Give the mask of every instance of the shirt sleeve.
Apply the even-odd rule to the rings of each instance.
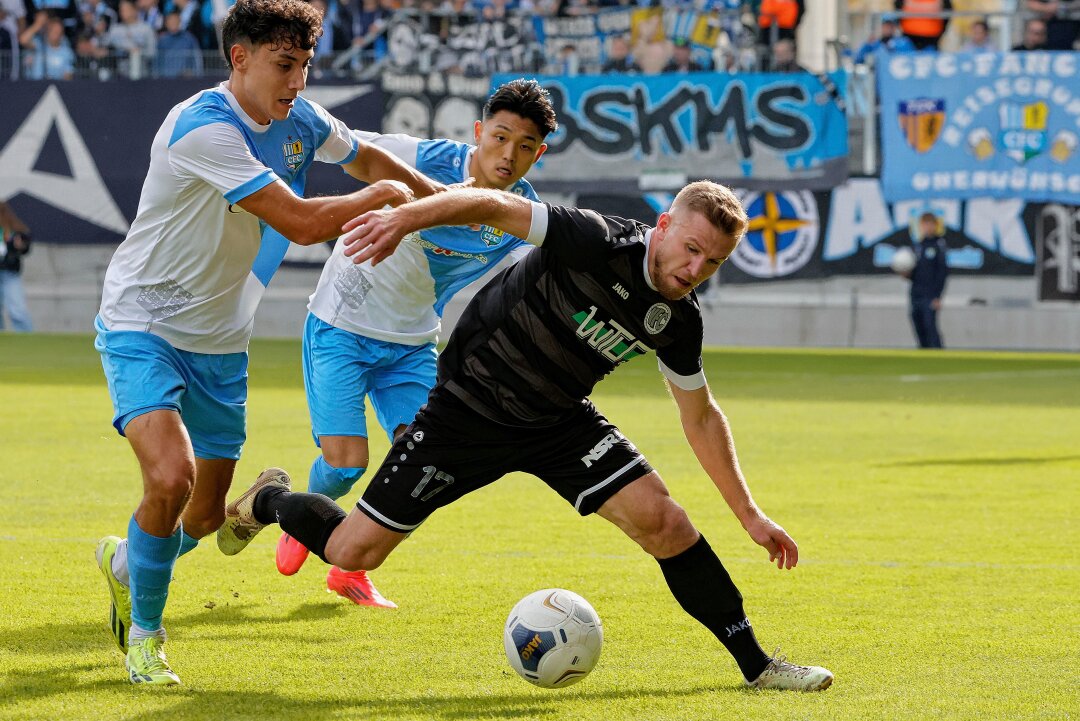
[[[590,270],[606,264],[613,248],[642,240],[640,226],[632,221],[601,215],[595,211],[547,204],[534,203],[533,224],[527,241],[553,253],[568,266],[583,270]],[[538,224],[541,216],[545,226],[541,229]],[[541,243],[535,240],[542,230]],[[546,209],[546,213],[541,213],[536,206]]]
[[[417,168],[418,151],[421,139],[403,134],[382,134],[374,132],[353,130],[352,133],[355,140],[373,145],[392,154],[413,168]]]
[[[678,341],[658,348],[657,353],[659,369],[673,385],[687,391],[696,390],[706,385],[702,361],[703,327],[699,314],[695,321],[695,327],[688,327],[677,335]]]
[[[212,123],[193,129],[169,147],[169,161],[175,171],[192,178],[204,181],[220,192],[229,203],[235,203],[279,179],[274,172],[255,158],[239,130],[228,123]]]
[[[329,113],[321,107],[313,103],[312,106],[323,121],[328,124],[328,135],[316,151],[315,156],[316,161],[333,164],[343,165],[352,161],[356,156],[358,145],[350,130],[346,124]]]

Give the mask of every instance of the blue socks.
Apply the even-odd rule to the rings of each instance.
[[[155,631],[161,628],[163,611],[166,604],[173,568],[182,546],[182,530],[178,530],[169,537],[161,538],[144,533],[132,515],[128,528],[128,542],[127,559],[131,586],[132,624],[146,631]]]
[[[195,549],[198,545],[200,541],[184,532],[181,525],[181,541],[178,556],[182,556]]]
[[[309,475],[308,488],[308,493],[317,493],[336,500],[349,493],[356,481],[362,476],[366,469],[365,467],[337,468],[329,465],[320,454],[312,464]]]

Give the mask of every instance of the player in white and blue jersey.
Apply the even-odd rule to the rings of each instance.
[[[304,378],[315,441],[322,451],[310,468],[308,490],[337,499],[348,493],[367,468],[369,457],[364,397],[369,398],[379,423],[391,440],[412,421],[436,380],[436,342],[443,310],[453,295],[506,259],[514,260],[531,248],[523,240],[494,228],[440,227],[417,233],[379,267],[353,264],[339,244],[325,266],[315,293],[311,296],[303,343]],[[536,81],[516,80],[497,88],[484,106],[483,119],[475,122],[475,146],[445,139],[421,140],[407,136],[357,133],[355,137],[387,150],[435,180],[451,185],[472,179],[476,187],[503,189],[536,201],[537,196],[524,176],[545,150],[544,138],[556,128],[556,116],[546,93]],[[328,588],[361,605],[395,607],[376,590],[364,571],[348,572],[332,567],[327,578]],[[285,534],[278,542],[276,558],[278,570],[287,576],[298,572],[309,551]]]
[[[229,80],[174,106],[155,137],[137,216],[107,269],[95,338],[114,405],[114,427],[131,442],[143,475],[143,498],[128,524],[126,541],[111,535],[99,543],[96,556],[111,592],[110,625],[133,684],[168,685],[180,682],[164,659],[162,617],[175,560],[223,523],[226,494],[245,438],[248,344],[256,308],[290,241],[306,245],[338,236],[342,223],[363,210],[398,204],[442,187],[381,149],[357,141],[344,124],[298,94],[304,89],[313,46],[321,33],[322,17],[302,0],[240,0],[231,9],[223,27],[225,55],[231,69]],[[305,174],[313,161],[335,163],[370,186],[348,196],[304,199]]]

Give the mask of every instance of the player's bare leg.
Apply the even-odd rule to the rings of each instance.
[[[743,608],[742,597],[723,565],[701,534],[696,530],[683,509],[672,499],[658,474],[651,472],[626,486],[605,502],[597,513],[616,525],[657,560],[673,594],[685,611],[713,632],[736,660],[748,684],[759,687],[809,691],[825,689],[832,683],[832,673],[820,667],[795,666],[782,658],[770,658],[759,645]]]
[[[118,538],[108,537],[98,545],[98,563],[110,587],[110,624],[118,643],[126,652],[126,664],[132,684],[171,685],[180,681],[168,666],[162,646],[166,637],[161,621],[175,562],[181,547],[180,518],[191,496],[195,482],[196,466],[190,440],[177,412],[170,410],[156,410],[133,418],[124,430],[139,462],[143,477],[144,495],[129,524],[127,544],[122,557],[117,559]],[[130,582],[124,585],[116,570],[126,571]],[[128,639],[121,638],[126,625]]]

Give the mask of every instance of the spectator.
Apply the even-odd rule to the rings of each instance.
[[[863,64],[871,56],[880,51],[891,53],[902,53],[915,51],[914,45],[903,33],[899,26],[898,18],[892,14],[882,15],[879,35],[863,44],[857,52],[854,59],[855,64]]]
[[[33,24],[26,29],[19,39],[23,47],[33,49],[26,58],[27,68],[27,78],[35,80],[69,80],[74,76],[75,56],[66,36],[64,25],[60,19],[43,11],[38,11]]]
[[[330,69],[333,59],[333,47],[334,41],[332,23],[327,17],[328,7],[326,0],[309,0],[310,5],[316,10],[323,19],[323,34],[318,40],[314,49],[314,55],[311,62],[314,76],[319,77],[323,71]]]
[[[386,39],[380,35],[387,22],[388,15],[380,6],[378,0],[363,0],[360,9],[352,14],[353,27],[352,32],[352,43],[353,47],[371,46],[366,52],[364,57],[358,56],[354,63],[354,68],[358,69],[364,58],[373,61],[381,59],[386,54]]]
[[[9,79],[17,79],[19,63],[19,22],[10,12],[5,0],[0,0],[0,80]]]
[[[580,63],[580,59],[577,53],[577,49],[575,45],[571,43],[566,43],[560,48],[557,64],[557,73],[566,76],[574,76],[579,73]]]
[[[152,59],[156,53],[156,35],[150,26],[140,20],[135,4],[129,0],[120,0],[119,8],[120,22],[111,27],[106,38],[107,45],[126,60],[122,69],[129,78],[137,79],[143,76],[146,62]]]
[[[981,53],[986,52],[994,52],[989,32],[989,27],[986,21],[982,20],[976,20],[969,25],[968,32],[968,40],[961,48],[961,52]]]
[[[357,11],[354,0],[338,0],[336,13],[333,13],[332,22],[328,28],[324,23],[324,32],[332,35],[333,42],[332,47],[335,53],[346,51],[351,48],[353,39],[354,15]]]
[[[778,73],[803,73],[808,72],[804,67],[799,64],[796,59],[796,48],[794,42],[789,39],[784,39],[776,42],[773,46],[770,67],[771,72]]]
[[[0,245],[0,329],[4,328],[3,312],[5,308],[13,329],[18,332],[28,332],[32,330],[32,324],[27,305],[21,278],[22,257],[29,253],[31,237],[29,229],[5,202],[0,201],[0,237],[3,241]]]
[[[201,50],[215,50],[217,46],[217,39],[212,22],[208,23],[204,16],[203,7],[199,0],[172,0],[172,8],[180,14],[180,28],[195,37]],[[206,0],[206,6],[212,8],[212,0]]]
[[[108,80],[112,75],[112,65],[109,61],[109,52],[103,41],[103,35],[99,35],[93,26],[84,28],[77,39],[75,50],[76,55],[75,64],[77,76],[81,78],[95,78],[101,80]]]
[[[201,75],[202,69],[201,49],[197,40],[192,34],[181,29],[181,15],[175,10],[165,15],[165,31],[158,37],[157,58],[159,75],[163,77],[188,77]]]
[[[672,56],[663,70],[664,73],[680,73],[700,72],[704,70],[703,66],[692,58],[692,50],[689,41],[685,38],[678,38],[673,41],[673,47]]]
[[[156,32],[160,32],[164,26],[164,17],[158,3],[158,0],[136,0],[136,5],[138,18],[149,26]]]
[[[1021,44],[1015,45],[1012,49],[1014,52],[1047,50],[1047,26],[1044,21],[1037,19],[1030,19],[1025,22]]]
[[[1072,50],[1076,48],[1077,42],[1080,37],[1080,0],[1056,0],[1048,1],[1026,0],[1026,9],[1033,13],[1038,13],[1040,17],[1046,24],[1046,37],[1045,48],[1049,50]]]
[[[766,46],[772,43],[774,30],[778,39],[786,39],[794,41],[797,28],[805,12],[805,0],[762,0],[758,16],[758,23],[760,30],[760,42]]]
[[[929,15],[938,14],[952,10],[952,0],[894,0],[895,9],[904,13],[900,25],[903,32],[911,41],[917,50],[931,49],[937,51],[941,40],[949,21],[947,17],[907,17],[908,14],[921,15]]]
[[[27,25],[26,18],[26,5],[24,0],[0,0],[0,28],[7,29],[13,40],[17,40],[18,36],[25,30]]]
[[[639,74],[642,70],[634,61],[630,55],[630,45],[627,37],[619,35],[612,38],[610,44],[607,59],[602,68],[602,74]]]

